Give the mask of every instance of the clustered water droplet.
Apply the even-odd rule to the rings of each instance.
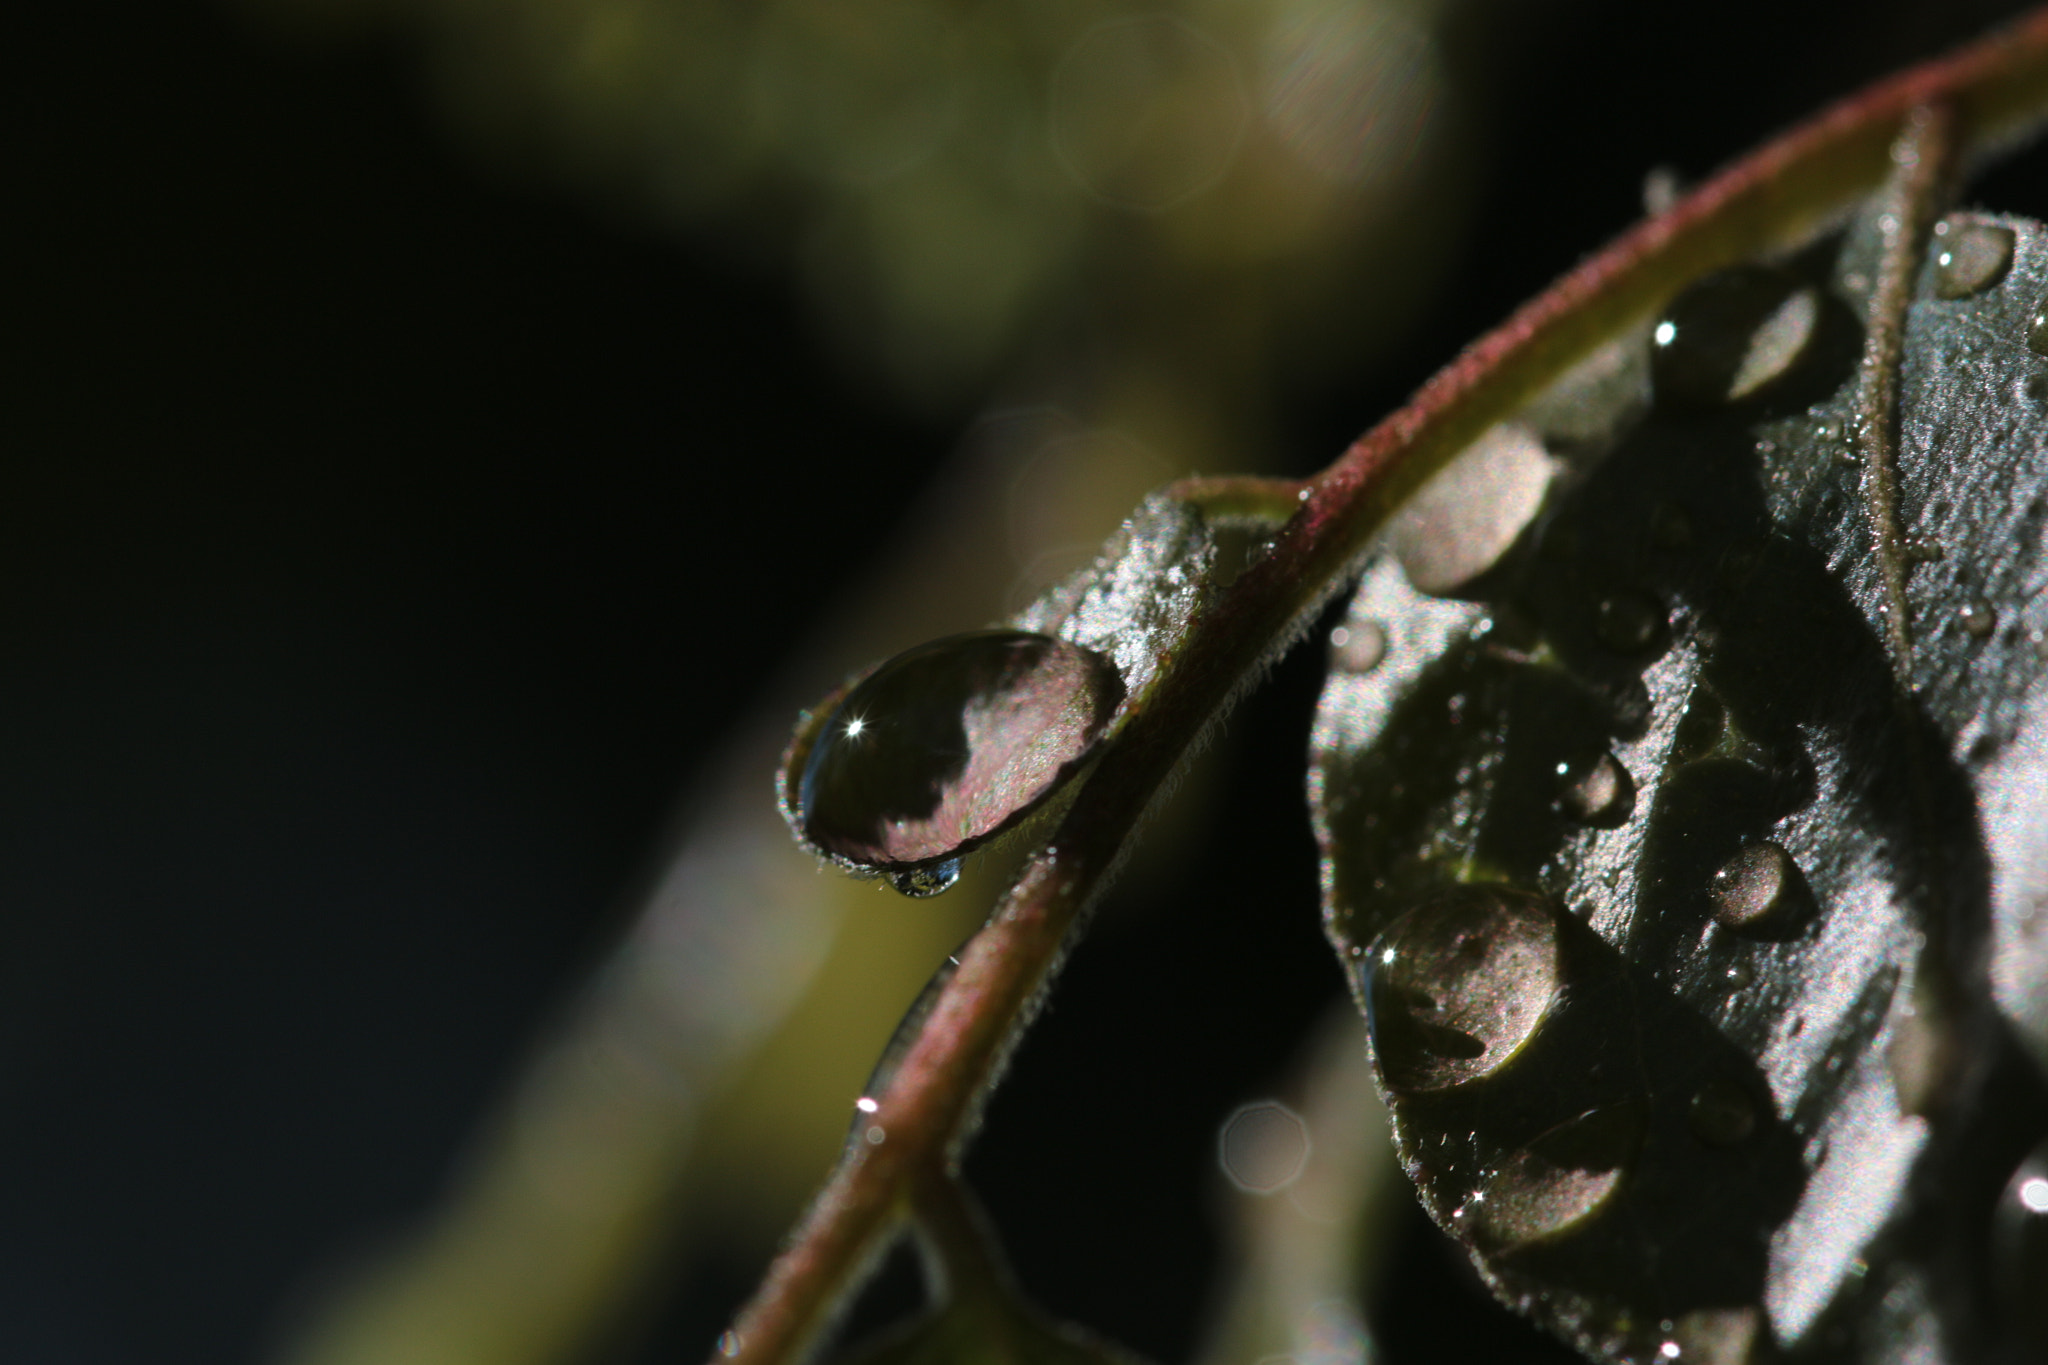
[[[1726,928],[1746,932],[1780,932],[1792,926],[1811,905],[1810,892],[1796,862],[1780,843],[1763,839],[1745,846],[1713,875],[1710,890],[1714,916]]]
[[[1598,828],[1614,828],[1626,823],[1634,811],[1636,800],[1636,787],[1632,776],[1612,753],[1608,751],[1589,763],[1580,765],[1560,764],[1558,772],[1563,784],[1558,798],[1560,808],[1571,820]]]
[[[1455,1215],[1461,1231],[1479,1246],[1498,1254],[1565,1233],[1587,1222],[1613,1199],[1633,1162],[1645,1129],[1645,1107],[1635,1100],[1596,1108],[1552,1129],[1509,1156],[1486,1174]]]
[[[959,855],[995,836],[1053,792],[1097,743],[1124,690],[1113,664],[1093,651],[1047,636],[1015,631],[984,631],[941,639],[898,655],[855,684],[815,728],[800,732],[789,761],[802,763],[791,812],[803,838],[826,854],[886,873],[899,890],[914,896],[936,895],[957,880]]]
[[[1652,383],[1658,402],[1681,407],[1702,408],[1742,402],[1768,389],[1789,374],[1810,351],[1820,330],[1821,304],[1819,293],[1786,269],[1749,264],[1709,274],[1682,292],[1666,309],[1652,329]]]
[[[1995,286],[2008,272],[2014,256],[2015,234],[2010,228],[1973,221],[1949,219],[1937,224],[1934,230],[1933,257],[1933,291],[1938,298],[1950,300],[1965,298]]]
[[[1380,623],[1371,620],[1353,619],[1333,629],[1330,635],[1330,654],[1332,666],[1340,671],[1363,675],[1375,669],[1384,658],[1387,644],[1386,630]]]
[[[1387,1084],[1399,1092],[1439,1091],[1493,1074],[1528,1042],[1551,1012],[1563,986],[1558,913],[1541,898],[1503,886],[1475,885],[1452,888],[1432,896],[1396,920],[1369,953],[1366,996],[1375,1055]]]

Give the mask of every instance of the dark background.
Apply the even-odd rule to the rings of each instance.
[[[18,1365],[259,1360],[320,1272],[428,1207],[482,1108],[613,931],[669,805],[818,609],[819,589],[864,557],[972,414],[911,420],[834,369],[781,277],[480,168],[453,150],[412,50],[393,39],[290,44],[199,2],[42,4],[8,22],[0,136],[0,960],[0,1359]],[[1111,933],[1081,951],[997,1101],[971,1169],[1039,1299],[1169,1362],[1187,1356],[1214,1268],[1212,1115],[1276,1080],[1340,983],[1316,932],[1314,864],[1298,788],[1315,661],[1298,657],[1233,724],[1218,834],[1156,892],[1172,900],[1173,941]],[[1475,80],[1487,172],[1466,256],[1393,367],[1290,400],[1289,465],[1312,470],[1476,333],[1637,215],[1642,174],[1660,162],[1694,177],[1855,83],[1973,32],[2009,5],[1530,3],[1463,6],[1451,41]],[[1392,1272],[1380,1327],[1397,1360],[1460,1359],[1549,1349],[1477,1302],[1418,1217]],[[696,1264],[615,1360],[699,1359],[758,1266]],[[1152,1253],[1108,1258],[1086,1231],[1110,1196]],[[2039,211],[2040,158],[2005,170],[1988,203]]]

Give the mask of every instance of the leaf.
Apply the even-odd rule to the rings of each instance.
[[[848,1365],[1145,1365],[1136,1357],[1068,1324],[1056,1324],[1020,1304],[964,1299],[857,1352]]]
[[[2017,219],[1955,218],[2016,235],[2012,268],[1961,290],[1955,256],[1928,264],[1908,317],[1898,433],[1910,551],[1911,673],[1897,680],[1887,649],[1880,566],[1846,434],[1856,416],[1858,325],[1879,251],[1875,210],[1791,263],[1715,386],[1677,384],[1645,336],[1614,349],[1521,417],[1562,464],[1549,498],[1502,561],[1451,598],[1423,596],[1387,556],[1370,568],[1341,628],[1314,735],[1310,795],[1323,851],[1327,925],[1367,1010],[1403,1162],[1433,1217],[1464,1244],[1498,1295],[1596,1357],[1743,1360],[1775,1341],[1797,1352],[1869,1359],[1977,1360],[2005,1348],[1993,1284],[2014,1280],[1991,1231],[1998,1188],[2048,1128],[2038,1065],[2048,1064],[2048,620],[2041,547],[2048,466],[2048,365],[2027,343],[2048,277],[2048,232]],[[1750,341],[1775,325],[1782,352],[1744,379]]]

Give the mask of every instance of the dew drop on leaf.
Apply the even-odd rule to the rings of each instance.
[[[1415,590],[1434,596],[1460,596],[1501,563],[1538,512],[1562,468],[1536,431],[1510,422],[1489,430],[1419,490],[1387,527],[1386,541]]]
[[[1652,330],[1652,383],[1659,403],[1698,409],[1745,401],[1786,377],[1811,349],[1820,329],[1820,301],[1817,292],[1787,270],[1766,266],[1741,266],[1709,275],[1682,292],[1666,309]]]
[[[2026,338],[2029,349],[2039,355],[2048,356],[2048,300],[2044,300],[2036,309],[2030,318]]]
[[[1561,765],[1559,774],[1564,783],[1559,796],[1559,808],[1574,822],[1599,828],[1614,828],[1626,823],[1635,808],[1636,786],[1628,771],[1612,753],[1602,753],[1595,761],[1576,768],[1570,764]]]
[[[1952,300],[1965,298],[1997,285],[2007,273],[2014,257],[2015,233],[2008,227],[1950,218],[1936,225],[1933,247],[1933,291],[1938,298]]]
[[[1623,1181],[1641,1143],[1645,1125],[1644,1106],[1634,1101],[1595,1108],[1545,1133],[1491,1169],[1461,1208],[1460,1229],[1478,1245],[1494,1252],[1509,1251],[1543,1239],[1559,1236],[1588,1221],[1611,1201]]]
[[[904,896],[912,898],[926,898],[938,895],[948,890],[958,881],[961,871],[961,859],[955,858],[888,874],[888,879],[893,888]]]
[[[1117,671],[1103,656],[1059,639],[1021,631],[984,631],[944,638],[899,654],[852,687],[807,736],[800,733],[789,760],[803,769],[795,788],[794,823],[810,845],[853,864],[901,874],[896,884],[909,895],[931,895],[946,888],[957,873],[950,860],[999,833],[1050,794],[1091,750],[1124,693]]]
[[[1780,932],[1792,926],[1811,906],[1811,896],[1798,865],[1786,849],[1776,841],[1762,840],[1744,847],[1714,873],[1710,890],[1715,918],[1726,928],[1749,933]]]
[[[1978,640],[1988,639],[1996,629],[1998,622],[1998,615],[1995,607],[1983,598],[1971,598],[1958,611],[1957,620],[1967,634]]]
[[[1385,656],[1387,641],[1385,628],[1377,621],[1352,619],[1333,629],[1330,635],[1330,655],[1332,667],[1346,673],[1365,674],[1376,668]]]
[[[1493,1074],[1527,1043],[1550,1013],[1564,985],[1556,913],[1543,899],[1502,886],[1456,887],[1431,896],[1394,923],[1368,953],[1367,1002],[1375,1052],[1388,1086],[1396,1091],[1425,1092],[1441,1090]]]

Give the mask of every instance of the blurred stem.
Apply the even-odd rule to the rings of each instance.
[[[955,1175],[934,1172],[916,1181],[911,1197],[912,1212],[936,1268],[931,1296],[945,1309],[957,1304],[1010,1306],[1012,1295],[1010,1276],[998,1252],[992,1226],[972,1194]]]
[[[1085,912],[1097,901],[1124,857],[1128,835],[1218,716],[1307,625],[1314,612],[1348,580],[1389,512],[1452,456],[1615,335],[1645,320],[1679,288],[1707,271],[1797,245],[1849,211],[1891,172],[1890,146],[1914,108],[1950,102],[1965,159],[2013,139],[2048,99],[2048,10],[1958,52],[1887,79],[1837,104],[1709,180],[1668,212],[1638,225],[1482,337],[1310,483],[1309,494],[1264,555],[1231,584],[1167,670],[1150,704],[1135,717],[974,940],[883,1096],[875,1116],[887,1140],[853,1150],[837,1169],[737,1323],[736,1356],[750,1365],[799,1361],[809,1353],[921,1173],[955,1159],[995,1078]]]

